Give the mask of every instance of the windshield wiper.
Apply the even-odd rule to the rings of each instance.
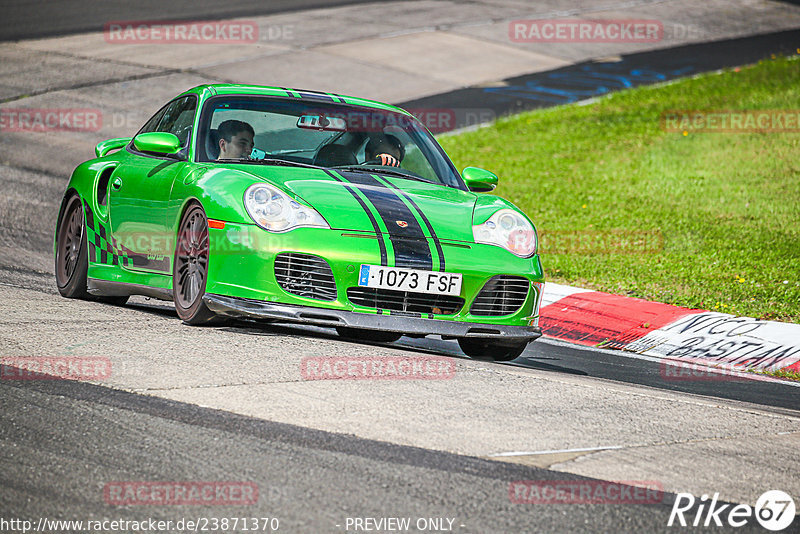
[[[266,158],[262,159],[256,159],[252,161],[260,164],[271,165],[289,166],[296,167],[301,167],[318,169],[323,168],[316,165],[293,161],[275,158]]]
[[[446,185],[439,182],[433,181],[419,176],[405,173],[399,171],[383,169],[372,169],[361,166],[347,166],[343,167],[332,167],[337,170],[345,170],[357,172],[362,172],[372,174],[386,174],[403,178],[422,182],[437,185]]]
[[[310,164],[275,158],[254,159],[248,158],[228,158],[224,159],[217,159],[216,162],[227,163],[243,163],[258,164],[271,165],[286,166],[310,168],[318,169],[323,168],[318,166]]]
[[[219,158],[209,161],[212,163],[251,163],[256,161],[250,158]]]
[[[343,170],[373,174],[384,174],[435,185],[447,185],[440,182],[433,181],[419,176],[389,169],[376,169],[359,166],[344,166],[340,167],[330,167],[335,170]],[[250,158],[227,158],[214,160],[220,163],[236,163],[259,164],[298,167],[318,169],[324,169],[325,167],[304,163],[275,158],[254,159]]]

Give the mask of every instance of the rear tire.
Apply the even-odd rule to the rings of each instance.
[[[55,266],[56,281],[59,292],[63,297],[97,301],[113,305],[124,305],[128,300],[129,296],[99,296],[91,295],[87,289],[88,263],[88,246],[84,220],[84,212],[82,202],[78,195],[73,195],[67,202],[61,218],[58,223],[56,243]]]
[[[83,205],[78,195],[73,195],[67,202],[58,223],[56,234],[55,271],[56,281],[59,293],[65,298],[89,299],[90,295],[87,291],[87,282],[88,264]]]
[[[198,203],[193,203],[186,209],[178,228],[176,248],[173,266],[173,300],[179,318],[189,325],[199,325],[208,324],[216,318],[216,314],[208,308],[202,299],[205,293],[208,270],[209,250],[209,240],[208,221],[202,206]]]
[[[528,345],[527,341],[510,344],[506,343],[501,343],[491,340],[467,338],[459,338],[458,341],[460,347],[465,354],[471,358],[480,359],[485,359],[497,361],[510,361],[514,360],[520,356]]]
[[[395,342],[402,337],[402,333],[389,332],[374,330],[370,330],[347,327],[336,327],[337,333],[343,338],[356,341],[361,341],[385,343]]]

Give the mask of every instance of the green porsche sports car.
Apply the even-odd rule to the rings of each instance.
[[[544,279],[534,226],[522,211],[506,200],[487,193],[498,184],[495,174],[470,166],[460,174],[428,130],[408,112],[386,104],[335,94],[282,88],[216,84],[196,87],[176,97],[153,115],[133,138],[110,139],[96,145],[96,158],[77,166],[69,182],[59,212],[54,247],[57,285],[62,296],[123,304],[131,294],[173,300],[179,318],[192,326],[231,317],[335,327],[343,337],[386,342],[409,336],[437,335],[457,341],[467,356],[500,360],[513,360],[541,333],[537,323]]]

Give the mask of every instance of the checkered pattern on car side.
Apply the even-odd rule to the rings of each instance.
[[[89,260],[94,263],[98,263],[106,265],[114,265],[131,266],[133,262],[130,256],[131,251],[117,242],[103,223],[96,219],[88,203],[84,200],[84,206]]]

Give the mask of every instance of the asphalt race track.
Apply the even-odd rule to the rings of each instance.
[[[384,443],[259,420],[84,384],[62,383],[5,387],[0,392],[4,408],[2,419],[5,441],[19,443],[20,447],[4,451],[2,482],[4,489],[3,508],[23,517],[37,517],[43,510],[68,511],[70,517],[102,517],[108,513],[104,503],[96,498],[107,480],[247,480],[258,485],[261,499],[257,508],[242,506],[230,509],[230,516],[278,517],[281,532],[336,532],[349,516],[386,517],[401,515],[423,518],[445,517],[454,519],[454,530],[468,532],[575,532],[587,524],[600,531],[624,530],[660,532],[674,497],[667,494],[659,505],[576,506],[566,517],[557,510],[528,509],[521,514],[507,498],[510,480],[582,480],[574,475],[564,475],[543,469]],[[165,520],[199,516],[195,506],[148,508],[146,516]],[[145,514],[133,508],[115,510],[113,517],[140,520]],[[13,460],[19,456],[46,467],[32,480],[29,466]],[[45,490],[41,483],[53,477],[58,483]],[[33,416],[42,426],[30,426]],[[36,441],[35,449],[21,446]]]
[[[368,2],[368,0],[264,0],[228,0],[221,2],[206,0],[182,0],[166,2],[151,0],[129,2],[120,0],[102,1],[60,0],[33,0],[4,2],[2,9],[4,22],[0,29],[0,41],[37,38],[101,30],[109,21],[189,21],[218,18],[226,19],[304,10],[322,7],[329,7]]]
[[[163,519],[241,517],[278,517],[281,532],[347,532],[347,518],[451,518],[453,527],[425,532],[665,532],[676,493],[720,494],[720,501],[754,503],[762,492],[778,488],[800,497],[797,456],[800,439],[800,386],[761,380],[678,381],[666,378],[659,362],[547,340],[535,341],[517,361],[501,365],[467,359],[452,340],[403,338],[393,345],[343,341],[330,329],[241,322],[197,329],[180,324],[171,304],[137,297],[124,307],[61,299],[52,276],[52,233],[69,168],[92,154],[92,136],[72,137],[0,134],[0,356],[97,356],[110,358],[114,374],[100,383],[0,380],[0,519]],[[488,108],[496,115],[583,99],[570,84],[559,85],[559,102],[540,99],[553,90],[513,94],[514,87],[541,88],[592,69],[657,70],[669,78],[718,68],[796,47],[799,33],[769,19],[759,33],[686,44],[681,55],[657,50],[630,51],[611,63],[583,61],[522,75],[500,76],[505,83],[434,91],[401,100],[410,107]],[[58,36],[101,30],[107,20],[183,19],[277,16],[304,21],[303,9],[337,6],[334,16],[319,10],[304,20],[343,31],[347,17],[375,18],[366,2],[281,1],[181,2],[16,2],[3,8],[0,41]],[[74,98],[112,107],[131,94],[129,105],[147,108],[144,118],[179,86],[228,76],[197,67],[177,68],[155,61],[145,66],[107,56],[96,62],[107,80],[58,82],[21,69],[0,83],[1,101],[16,106],[33,94],[34,107]],[[301,359],[311,356],[375,356],[448,356],[456,365],[452,381],[307,381],[300,374]],[[258,501],[250,506],[151,506],[109,505],[103,489],[113,481],[244,481],[258,486]],[[509,499],[509,484],[518,481],[656,481],[664,487],[664,496],[656,504],[518,504]],[[459,4],[458,9],[507,9],[511,14],[529,9],[524,2],[484,0]],[[425,8],[453,12],[453,4],[421,1],[411,3],[425,19]],[[7,44],[0,54],[26,54],[40,44]],[[47,52],[42,61],[77,61],[70,51]],[[648,9],[649,2],[622,2],[607,9]],[[741,16],[714,5],[722,22]],[[354,42],[364,38],[351,23]],[[557,13],[557,1],[541,8]],[[755,531],[757,524],[735,530]]]
[[[484,109],[493,116],[501,116],[538,108],[571,103],[604,95],[612,91],[643,85],[666,82],[673,79],[759,61],[773,54],[793,54],[800,39],[800,29],[751,36],[623,55],[602,61],[589,61],[557,69],[510,78],[494,87],[472,87],[404,102],[399,105],[407,109],[435,109],[451,107],[470,109]],[[456,129],[469,124],[455,124]]]

